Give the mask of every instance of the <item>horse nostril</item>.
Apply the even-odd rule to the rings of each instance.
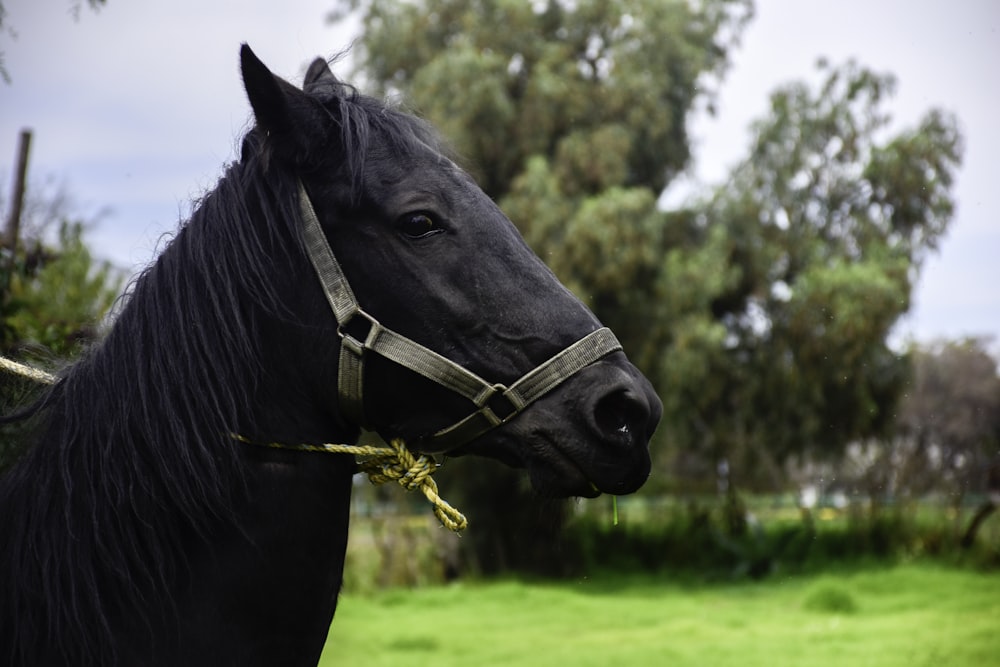
[[[645,402],[627,390],[619,390],[602,397],[597,403],[594,410],[594,417],[597,428],[604,436],[625,439],[631,444],[636,438],[645,438],[645,424],[649,416],[649,412]]]

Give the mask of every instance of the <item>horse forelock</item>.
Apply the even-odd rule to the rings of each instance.
[[[439,160],[453,160],[452,152],[432,126],[420,118],[381,100],[360,93],[350,86],[340,90],[343,94],[321,98],[339,130],[337,158],[347,174],[351,186],[352,202],[358,203],[364,196],[365,177],[369,170],[369,158],[373,155],[375,146],[383,157],[394,160],[404,160],[416,157],[432,156]]]

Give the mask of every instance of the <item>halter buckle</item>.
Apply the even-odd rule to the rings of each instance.
[[[364,350],[369,347],[379,327],[378,321],[358,307],[346,320],[337,326],[337,334],[342,340],[342,345],[356,355],[361,356]]]
[[[489,421],[495,425],[499,425],[504,423],[514,416],[518,414],[524,406],[520,404],[507,395],[508,387],[502,384],[495,384],[490,387],[491,391],[483,402],[482,406],[482,410]]]

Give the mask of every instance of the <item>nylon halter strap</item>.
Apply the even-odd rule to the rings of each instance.
[[[508,386],[487,381],[456,363],[420,344],[383,326],[361,308],[326,238],[304,186],[299,182],[299,197],[306,249],[337,322],[341,344],[339,357],[338,392],[340,407],[347,418],[362,426],[366,426],[364,411],[364,364],[366,352],[371,351],[391,360],[465,397],[476,406],[476,410],[462,420],[416,441],[413,446],[427,453],[445,452],[461,445],[516,416],[533,402],[585,367],[605,356],[622,349],[615,335],[606,327],[594,331],[558,353]]]

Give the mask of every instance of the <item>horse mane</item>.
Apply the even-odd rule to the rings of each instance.
[[[0,482],[0,591],[0,650],[57,645],[68,664],[113,662],[110,639],[112,618],[134,618],[137,611],[170,600],[171,583],[185,564],[178,546],[190,543],[191,536],[206,539],[212,522],[231,517],[233,497],[243,486],[243,471],[236,449],[226,436],[253,416],[251,396],[262,375],[262,352],[256,332],[259,311],[280,312],[281,306],[268,278],[284,258],[272,254],[275,245],[297,238],[294,187],[275,170],[267,183],[254,159],[243,156],[203,200],[157,261],[140,275],[107,338],[91,349],[40,399],[34,443]],[[266,240],[250,229],[250,208],[266,218],[266,228],[280,230]],[[246,308],[248,297],[257,300],[253,308]]]
[[[210,529],[220,521],[237,524],[233,503],[246,491],[243,465],[231,432],[254,428],[254,390],[264,381],[267,352],[261,344],[260,318],[274,315],[295,326],[273,283],[277,272],[307,265],[300,232],[296,176],[273,159],[278,150],[255,128],[244,135],[240,160],[229,165],[214,190],[205,195],[158,259],[137,278],[109,334],[73,365],[38,402],[34,443],[0,481],[0,656],[23,659],[43,645],[70,664],[114,663],[113,624],[124,619],[153,626],[169,619],[172,585],[188,566],[182,547],[196,539],[208,541]],[[400,155],[441,148],[429,125],[342,84],[339,91],[315,90],[339,128],[338,172],[350,182],[355,200],[361,198],[366,157],[375,133],[386,149]]]

